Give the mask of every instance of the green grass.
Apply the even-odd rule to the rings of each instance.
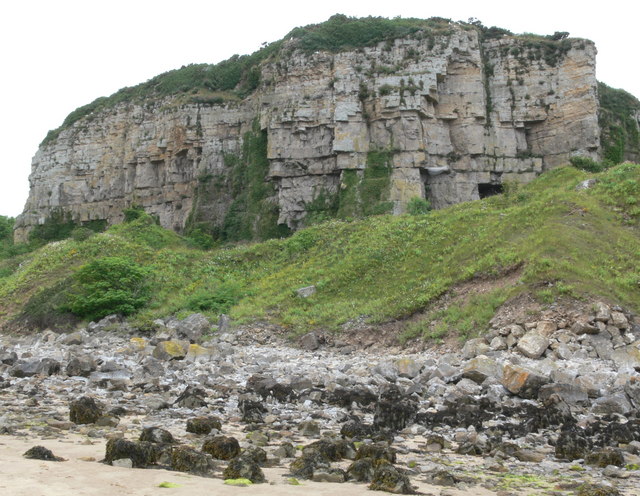
[[[333,220],[304,229],[285,239],[274,239],[261,243],[201,251],[173,232],[164,230],[144,216],[129,223],[118,225],[81,241],[71,239],[50,244],[20,258],[22,267],[5,259],[10,272],[0,279],[1,323],[7,324],[44,303],[48,291],[58,298],[76,270],[97,257],[127,257],[150,270],[150,302],[135,316],[140,325],[170,314],[184,315],[199,308],[213,317],[226,310],[236,322],[267,320],[284,326],[295,334],[314,328],[336,330],[346,322],[363,316],[370,324],[413,316],[402,337],[442,338],[454,331],[464,338],[482,331],[495,311],[506,300],[527,291],[544,302],[567,296],[578,298],[593,296],[640,310],[640,244],[639,235],[640,165],[623,164],[594,175],[568,166],[546,173],[527,186],[508,188],[505,194],[421,215],[375,216],[353,221]],[[432,304],[461,283],[477,278],[489,280],[511,273],[516,266],[519,271],[516,280],[483,294],[472,294],[454,306],[434,311]],[[595,188],[576,192],[575,185],[589,177],[599,178]],[[308,299],[296,296],[295,289],[314,284],[318,291]]]

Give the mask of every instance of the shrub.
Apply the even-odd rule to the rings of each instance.
[[[81,267],[75,275],[76,289],[68,295],[69,301],[66,307],[75,315],[91,319],[98,319],[111,314],[129,315],[133,313],[148,301],[150,294],[148,284],[149,270],[128,258],[122,257],[104,257],[93,261]]]
[[[596,173],[601,172],[612,165],[606,160],[602,162],[597,162],[589,157],[579,156],[575,156],[570,158],[571,165],[578,169],[580,169],[589,172]]]
[[[76,241],[84,241],[91,237],[91,236],[95,234],[94,231],[86,227],[76,227],[71,233],[71,238]]]
[[[241,286],[236,281],[225,281],[218,286],[215,290],[199,290],[190,297],[187,302],[187,306],[190,310],[197,311],[208,311],[216,313],[225,313],[245,295]]]
[[[427,199],[418,197],[414,197],[410,199],[407,205],[407,212],[411,215],[420,215],[428,213],[431,209],[430,203]]]
[[[142,206],[136,205],[132,205],[131,207],[123,210],[124,218],[124,222],[127,223],[131,222],[145,215],[145,211]]]

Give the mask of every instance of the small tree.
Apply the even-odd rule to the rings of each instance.
[[[113,313],[128,315],[140,308],[148,301],[150,294],[148,282],[149,270],[128,258],[122,257],[105,257],[93,261],[81,267],[75,275],[77,287],[75,292],[70,293],[68,309],[78,316],[96,320]]]

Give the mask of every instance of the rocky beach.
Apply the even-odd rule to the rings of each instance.
[[[223,316],[216,326],[199,314],[156,321],[157,331],[142,337],[115,315],[71,333],[43,332],[29,336],[3,335],[0,342],[0,488],[4,494],[111,494],[155,494],[159,486],[169,488],[176,494],[234,494],[239,490],[230,484],[252,484],[250,492],[262,494],[359,494],[374,489],[396,493],[518,495],[533,494],[640,495],[640,327],[635,317],[618,307],[597,303],[577,309],[549,308],[531,320],[497,315],[490,332],[459,347],[450,344],[389,346],[355,324],[341,335],[310,333],[293,342],[279,328],[267,325],[235,326]]]

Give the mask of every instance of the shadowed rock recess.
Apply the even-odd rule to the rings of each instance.
[[[224,240],[259,239],[278,236],[323,218],[404,212],[411,198],[427,198],[435,209],[496,193],[509,181],[528,182],[544,170],[567,162],[573,154],[598,158],[601,149],[594,45],[591,40],[513,35],[503,30],[432,18],[417,29],[398,37],[347,47],[311,50],[299,33],[313,33],[323,25],[303,27],[245,59],[233,58],[215,66],[188,66],[95,102],[71,114],[62,126],[47,137],[33,159],[28,202],[16,225],[16,240],[25,240],[33,227],[54,218],[78,223],[122,221],[124,209],[136,204],[157,217],[162,226],[187,233],[197,229]],[[145,87],[156,87],[191,71],[201,71],[202,78],[255,59],[236,86],[227,91],[210,91],[224,86],[212,76],[202,87],[182,87],[174,92],[142,94]],[[365,21],[333,16],[336,31]],[[137,97],[124,98],[128,91]]]

